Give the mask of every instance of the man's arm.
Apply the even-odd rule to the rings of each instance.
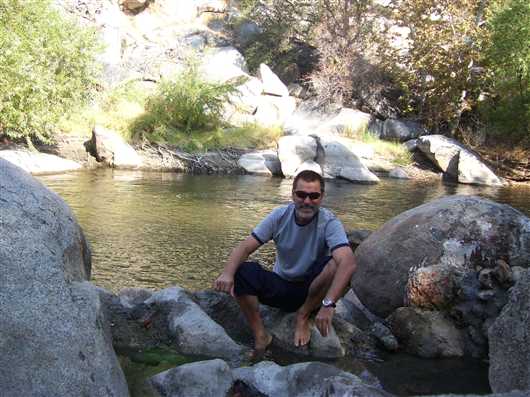
[[[326,294],[325,298],[330,299],[335,302],[343,296],[346,289],[349,285],[352,276],[356,269],[356,265],[352,250],[349,246],[345,246],[337,248],[333,251],[332,256],[337,264],[337,269],[329,289]],[[315,323],[318,329],[323,336],[327,336],[331,323],[334,312],[334,308],[330,307],[329,308],[321,307],[315,319]]]
[[[214,282],[214,290],[221,291],[234,295],[233,289],[234,285],[234,276],[239,266],[255,251],[262,245],[256,238],[251,235],[237,245],[232,251],[226,263],[222,273]]]

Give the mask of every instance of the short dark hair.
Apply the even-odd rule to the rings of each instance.
[[[299,179],[301,179],[307,182],[313,182],[317,180],[318,180],[320,184],[321,192],[325,192],[325,185],[323,177],[318,173],[312,170],[304,170],[302,171],[296,175],[293,181],[293,192],[296,188],[296,186]]]

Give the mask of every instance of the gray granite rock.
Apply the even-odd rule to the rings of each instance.
[[[196,362],[179,366],[151,377],[148,381],[161,396],[168,397],[203,397],[226,396],[232,386],[233,380],[232,373],[227,363],[219,359]]]
[[[87,150],[95,157],[98,162],[102,162],[108,166],[114,168],[119,168],[130,169],[139,168],[142,164],[142,160],[133,147],[126,143],[122,137],[116,133],[99,126],[95,126],[92,132],[92,138],[87,144]]]
[[[300,363],[282,367],[272,362],[262,362],[251,367],[240,368],[233,370],[233,377],[253,386],[260,392],[268,396],[283,397],[351,396],[366,397],[391,397],[389,393],[365,383],[358,377],[327,364],[316,362]]]
[[[490,384],[494,392],[506,392],[514,390],[526,390],[530,395],[530,272],[528,268],[521,276],[519,280],[511,290],[510,299],[499,316],[489,329],[489,355],[490,359],[489,378]]]
[[[3,396],[128,396],[128,387],[112,347],[110,336],[104,330],[103,312],[96,289],[88,282],[91,270],[90,251],[82,231],[70,209],[60,197],[46,188],[24,171],[8,162],[0,159],[0,266],[2,270],[0,278],[0,310],[2,317],[0,324],[0,389]]]

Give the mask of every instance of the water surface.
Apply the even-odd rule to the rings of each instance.
[[[290,201],[292,180],[254,176],[196,176],[167,173],[149,173],[109,170],[96,171],[39,177],[45,184],[64,198],[74,211],[91,245],[93,281],[98,285],[116,292],[126,287],[138,287],[158,289],[176,284],[191,290],[208,288],[215,277],[221,270],[232,248],[249,234],[254,226],[273,208]],[[434,182],[383,179],[378,185],[357,185],[342,181],[328,181],[324,205],[335,212],[347,230],[356,229],[374,230],[399,213],[439,197],[454,194],[474,194],[509,204],[530,215],[530,186],[496,188],[446,184]],[[274,256],[272,243],[259,250],[255,257],[263,262],[272,264]]]

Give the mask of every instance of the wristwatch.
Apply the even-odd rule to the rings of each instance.
[[[335,302],[333,300],[326,298],[322,300],[322,306],[326,308],[332,307],[330,308],[335,308],[336,306]]]

